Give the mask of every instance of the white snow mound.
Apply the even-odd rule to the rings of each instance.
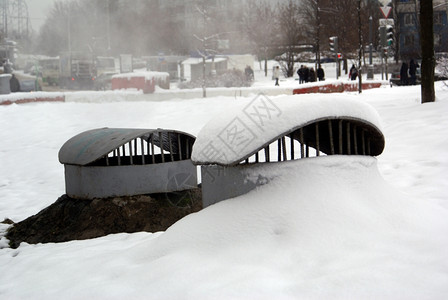
[[[136,263],[145,264],[151,271],[146,279],[161,282],[177,282],[167,291],[154,289],[151,293],[155,298],[179,294],[188,289],[190,299],[201,298],[201,293],[207,291],[207,300],[217,296],[223,300],[236,294],[240,300],[245,293],[253,299],[275,299],[280,293],[283,299],[307,291],[313,296],[323,286],[322,296],[333,297],[343,290],[350,290],[352,298],[368,297],[373,290],[375,295],[392,296],[400,295],[408,299],[414,299],[424,291],[443,290],[448,278],[446,274],[431,278],[416,270],[431,270],[437,273],[443,261],[428,261],[435,253],[426,253],[420,249],[443,249],[440,237],[448,227],[446,215],[430,204],[407,197],[392,189],[378,173],[376,158],[359,156],[326,156],[260,166],[256,173],[265,172],[276,175],[277,179],[246,195],[221,202],[180,220],[157,238],[149,241],[145,253],[135,254]],[[164,264],[166,259],[177,263]],[[201,282],[200,287],[194,286],[197,281]],[[230,291],[224,286],[232,286]]]

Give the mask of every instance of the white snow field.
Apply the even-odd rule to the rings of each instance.
[[[288,101],[306,101],[340,99],[370,104],[378,113],[386,142],[384,152],[376,158],[360,156],[324,156],[259,166],[260,171],[276,175],[273,181],[245,195],[218,203],[178,221],[165,232],[152,233],[116,234],[89,240],[32,245],[24,243],[17,249],[10,249],[4,236],[0,241],[0,299],[446,299],[448,291],[448,88],[442,83],[436,83],[436,103],[420,104],[420,87],[384,87],[363,92],[328,95],[313,94],[288,97]],[[173,128],[197,135],[208,121],[224,112],[252,101],[256,94],[250,97],[217,97],[147,101],[143,95],[131,102],[119,101],[111,102],[105,97],[95,103],[89,103],[88,97],[97,97],[98,93],[83,93],[84,102],[27,104],[0,106],[0,219],[9,218],[18,222],[48,206],[64,193],[64,171],[57,158],[60,147],[71,137],[85,130],[103,127],[152,128]],[[255,86],[274,85],[271,81],[258,82]],[[7,225],[1,224],[0,231],[5,232]]]

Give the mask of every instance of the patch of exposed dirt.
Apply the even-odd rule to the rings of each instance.
[[[9,241],[12,248],[17,248],[22,241],[32,244],[87,239],[99,237],[114,233],[129,233],[143,231],[151,232],[164,231],[178,220],[191,213],[196,212],[202,209],[201,191],[199,188],[193,190],[163,194],[157,194],[89,200],[75,199],[71,198],[66,195],[61,196],[56,202],[34,215],[18,223],[14,223],[8,230],[6,237]]]

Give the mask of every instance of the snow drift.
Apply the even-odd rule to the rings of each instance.
[[[368,102],[377,110],[383,121],[383,131],[387,141],[385,150],[377,159],[368,157],[320,157],[272,165],[264,171],[277,175],[274,181],[246,195],[217,204],[182,220],[165,232],[152,233],[117,234],[95,239],[54,244],[29,245],[24,243],[17,249],[4,248],[0,250],[0,296],[6,299],[42,298],[49,299],[114,299],[133,298],[156,299],[439,299],[445,299],[448,292],[448,182],[447,171],[448,89],[441,83],[436,85],[437,99],[436,103],[420,104],[420,87],[385,87],[356,94],[345,93],[338,96]],[[47,103],[0,106],[0,120],[2,147],[0,151],[0,214],[18,222],[52,204],[64,192],[63,167],[57,160],[57,153],[66,139],[82,131],[100,127],[179,128],[196,135],[212,117],[253,98],[238,96],[188,99],[171,95],[149,102],[142,93],[136,94],[132,101],[117,102],[121,96],[108,97],[108,93],[70,93],[70,103]],[[413,197],[403,195],[386,183],[377,172],[377,161],[380,173],[388,183]],[[326,95],[299,95],[300,99],[326,98]],[[270,80],[256,82],[256,86],[274,86]],[[298,85],[293,81],[281,83],[282,87]],[[8,225],[0,224],[0,235]],[[8,245],[2,237],[0,248]]]
[[[3,249],[11,254],[0,256],[2,265],[23,268],[27,266],[39,266],[39,278],[53,278],[48,282],[41,280],[39,288],[33,285],[21,286],[22,282],[33,281],[37,273],[25,271],[21,274],[5,272],[0,277],[9,285],[1,287],[0,292],[13,291],[16,297],[74,298],[99,296],[112,299],[144,297],[150,299],[296,299],[298,294],[302,299],[343,298],[349,297],[361,299],[376,298],[427,299],[441,297],[447,290],[448,276],[443,271],[448,266],[441,252],[447,245],[446,238],[440,239],[448,227],[446,214],[430,204],[404,196],[390,187],[378,173],[376,158],[368,157],[335,155],[259,166],[258,171],[276,175],[276,179],[246,195],[224,201],[182,219],[163,233],[143,236],[122,234],[119,242],[108,243],[109,247],[102,248],[100,242],[112,238],[106,237],[85,242],[70,242],[51,246],[51,255],[43,255],[48,249],[48,245],[23,245],[17,250]],[[82,286],[75,284],[82,281]]]
[[[231,298],[236,295],[241,299],[245,295],[253,299],[295,298],[299,293],[303,299],[313,296],[333,298],[342,290],[349,291],[352,298],[369,298],[373,291],[380,298],[401,295],[407,299],[427,296],[431,290],[443,290],[448,278],[442,274],[437,278],[414,272],[415,268],[430,268],[436,273],[443,261],[429,261],[429,257],[410,246],[417,244],[426,249],[441,249],[439,235],[447,229],[448,222],[442,212],[422,201],[413,200],[392,189],[380,176],[375,158],[356,156],[329,156],[260,166],[256,173],[266,172],[278,176],[272,182],[249,194],[222,202],[181,220],[156,239],[149,242],[146,253],[135,256],[136,263],[147,264],[152,271],[148,279],[163,282],[178,282],[175,287],[151,290],[151,295],[170,298],[187,291],[188,298],[209,298]],[[166,259],[178,262],[158,271],[159,262]],[[201,286],[194,287],[196,281],[201,281]]]

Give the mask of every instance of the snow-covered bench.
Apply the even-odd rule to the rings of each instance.
[[[172,130],[154,129],[103,128],[83,132],[69,139],[61,148],[59,152],[59,160],[65,167],[66,194],[73,198],[87,199],[137,195],[155,193],[163,193],[191,189],[197,186],[196,168],[192,163],[190,159],[195,138],[187,133]]]
[[[243,105],[235,110],[224,112],[212,119],[199,133],[193,148],[192,160],[194,164],[201,165],[203,200],[204,207],[225,199],[243,194],[269,181],[269,177],[257,173],[257,166],[261,163],[274,163],[324,155],[359,155],[376,156],[383,152],[385,142],[377,112],[369,105],[356,99],[343,99],[343,95],[333,96],[329,95],[316,97],[287,96],[272,100],[262,95],[260,95],[252,101]]]

